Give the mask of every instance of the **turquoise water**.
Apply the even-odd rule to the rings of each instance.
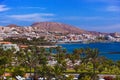
[[[76,43],[62,44],[57,44],[63,47],[64,48],[66,48],[69,53],[73,53],[71,52],[76,48],[84,48],[88,47],[93,48],[98,48],[100,52],[100,56],[104,56],[109,59],[116,60],[120,60],[120,49],[120,43],[115,42],[113,43],[92,43],[86,44],[80,43]],[[117,52],[119,53],[119,54],[115,54],[115,53],[114,54],[110,54],[110,52]]]

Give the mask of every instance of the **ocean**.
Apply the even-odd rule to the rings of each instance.
[[[100,56],[104,56],[109,59],[112,59],[113,61],[120,60],[120,42],[112,42],[110,43],[87,43],[89,44],[81,43],[72,43],[58,44],[58,45],[63,47],[61,48],[66,48],[66,49],[68,53],[72,53],[72,51],[76,48],[84,48],[88,47],[93,48],[98,48],[100,53]]]

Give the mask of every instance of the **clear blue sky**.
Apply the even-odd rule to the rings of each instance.
[[[76,26],[82,29],[95,31],[106,32],[120,32],[120,0],[0,0],[0,25],[3,26],[10,24],[25,25],[30,25],[35,22],[47,21],[54,22],[59,22],[68,24]]]

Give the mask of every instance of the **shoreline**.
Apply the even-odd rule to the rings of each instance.
[[[88,42],[90,41],[86,42],[58,42],[55,44],[78,44],[76,43],[80,44],[84,44],[97,43],[120,43],[120,42],[112,41],[94,41]]]
[[[58,46],[59,45],[55,45],[51,46],[47,45],[45,46],[37,46],[41,48],[41,47],[46,48],[54,48]]]

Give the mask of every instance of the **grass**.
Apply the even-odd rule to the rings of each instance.
[[[110,71],[109,69],[106,69],[100,73],[97,71],[95,71],[99,74],[117,74],[115,75],[120,74],[120,70],[118,68],[114,68]],[[86,72],[84,73],[91,72],[92,72],[92,69],[89,70],[91,71],[87,70],[81,70],[83,71],[79,70],[77,72],[73,69],[68,69],[63,73],[81,73]],[[4,70],[8,73],[10,73],[14,72],[15,67],[11,68],[7,68]],[[28,72],[29,74],[30,70],[29,68],[21,68],[21,70],[26,70],[27,74]],[[33,73],[34,71],[33,67],[31,72]]]

